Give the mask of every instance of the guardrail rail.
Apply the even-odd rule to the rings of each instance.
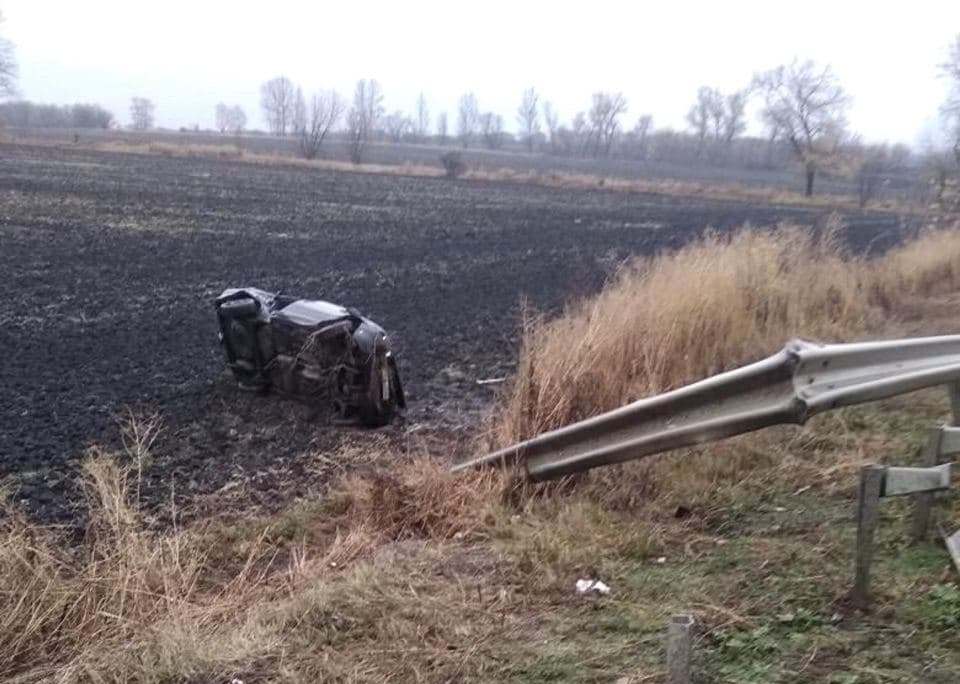
[[[705,443],[781,424],[803,424],[813,416],[829,410],[878,400],[933,386],[949,385],[956,413],[959,403],[957,385],[960,380],[960,335],[944,336],[846,344],[817,344],[801,340],[790,341],[783,350],[763,360],[546,433],[454,467],[455,471],[486,466],[519,466],[532,480],[545,480],[689,446]]]

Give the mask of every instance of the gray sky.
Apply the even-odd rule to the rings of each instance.
[[[800,57],[831,64],[853,98],[849,121],[868,141],[919,142],[925,129],[934,128],[947,85],[935,74],[951,40],[960,30],[960,0],[869,1],[851,0],[775,2],[664,0],[649,3],[594,0],[582,3],[490,0],[469,4],[413,0],[305,2],[179,0],[145,3],[131,0],[0,0],[6,20],[1,32],[15,43],[23,97],[37,101],[63,103],[91,101],[105,105],[126,125],[130,96],[141,95],[155,100],[159,126],[212,125],[216,102],[243,105],[251,126],[263,127],[258,90],[260,82],[283,72],[308,91],[332,87],[349,96],[355,79],[372,76],[383,85],[387,108],[412,112],[418,92],[426,92],[432,115],[447,110],[453,126],[456,100],[467,89],[476,92],[481,109],[500,112],[511,130],[522,90],[532,85],[557,107],[564,121],[588,107],[591,93],[600,89],[623,90],[629,102],[627,128],[643,113],[653,113],[655,127],[684,128],[684,116],[701,84],[732,90],[747,84],[754,72]]]

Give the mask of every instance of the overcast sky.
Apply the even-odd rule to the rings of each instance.
[[[259,83],[282,72],[309,91],[333,87],[348,96],[356,78],[375,77],[384,88],[387,109],[413,110],[418,92],[426,93],[432,114],[448,110],[452,126],[457,98],[468,89],[476,93],[482,110],[498,111],[512,130],[521,91],[531,85],[556,106],[565,121],[589,106],[590,93],[602,89],[623,91],[629,101],[627,128],[643,113],[653,113],[655,127],[680,127],[700,85],[730,90],[746,85],[754,72],[800,57],[831,64],[853,98],[849,121],[866,140],[917,143],[934,124],[947,87],[936,71],[953,36],[960,32],[960,0],[755,2],[671,0],[651,2],[485,0],[471,3],[390,0],[291,2],[179,0],[146,3],[131,0],[0,0],[5,22],[0,31],[15,43],[22,95],[30,100],[60,103],[95,101],[112,110],[123,125],[129,122],[129,98],[137,94],[155,100],[159,126],[213,126],[214,105],[220,101],[245,107],[252,127],[265,127],[259,107]]]

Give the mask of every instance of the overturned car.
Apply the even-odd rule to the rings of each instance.
[[[370,427],[387,424],[405,401],[396,362],[384,329],[355,310],[320,300],[305,300],[252,288],[226,289],[215,301],[222,345],[228,365],[241,388],[256,391],[275,390],[314,402],[328,402],[343,419],[355,419]]]

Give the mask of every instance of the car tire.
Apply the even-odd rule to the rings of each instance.
[[[379,349],[370,364],[365,401],[359,412],[361,421],[366,427],[379,427],[389,424],[392,420],[396,411],[398,389],[396,385],[395,375],[384,353]],[[385,387],[387,396],[383,397]]]

